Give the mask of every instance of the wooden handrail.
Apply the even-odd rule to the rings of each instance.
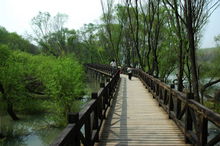
[[[116,88],[120,78],[120,71],[116,69],[109,66],[100,65],[86,64],[87,68],[105,75],[111,77],[110,81],[104,84],[102,84],[101,89],[96,93],[92,93],[92,100],[89,101],[79,113],[69,114],[69,123],[67,126],[55,140],[51,145],[52,146],[63,146],[74,145],[79,146],[82,144],[88,146],[94,145],[95,142],[99,140],[99,134],[101,126],[102,126],[103,120],[106,116],[107,109],[111,106],[111,102],[116,91]],[[83,132],[80,130],[84,129],[85,131]]]
[[[141,70],[137,69],[133,69],[133,74],[141,80],[143,84],[147,87],[154,97],[168,114],[170,119],[171,118],[172,118],[185,135],[185,139],[187,143],[191,143],[200,146],[208,145],[209,146],[214,145],[219,142],[220,142],[220,134],[218,134],[212,138],[208,140],[208,121],[209,121],[215,125],[216,127],[220,128],[220,114],[216,113],[213,111],[202,105],[193,99],[193,94],[191,93],[185,94],[187,93],[180,92],[167,85],[158,79],[155,78],[146,73]]]

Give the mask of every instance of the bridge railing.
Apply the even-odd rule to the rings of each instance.
[[[98,72],[111,77],[112,76],[117,73],[118,69],[116,68],[114,68],[108,65],[96,64],[86,64],[86,67],[89,69],[91,69]]]
[[[208,145],[214,145],[220,142],[220,132],[210,138],[209,133],[209,121],[213,124],[218,128],[220,128],[220,114],[216,113],[199,103],[193,99],[193,93],[185,93],[175,90],[173,85],[169,86],[164,83],[158,79],[157,79],[138,69],[134,69],[133,72],[135,76],[139,77],[139,78],[148,90],[152,93],[154,98],[158,101],[159,105],[163,107],[164,110],[168,113],[169,117],[173,119],[177,125],[185,135],[185,139],[187,143],[190,143],[201,146]]]
[[[70,145],[79,146],[82,144],[87,146],[94,145],[95,142],[99,140],[99,134],[101,126],[102,126],[103,120],[106,116],[106,112],[111,103],[111,102],[116,90],[117,84],[120,78],[120,74],[119,70],[114,69],[108,66],[96,65],[87,65],[88,68],[95,71],[99,72],[112,77],[107,83],[101,83],[101,87],[99,91],[96,93],[92,93],[92,100],[87,103],[84,107],[79,113],[69,114],[68,116],[68,120],[69,124],[67,126],[56,139],[51,145],[52,146],[68,146]]]

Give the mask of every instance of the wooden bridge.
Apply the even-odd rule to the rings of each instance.
[[[99,146],[114,145],[186,145],[196,145],[200,146],[207,145],[215,145],[220,143],[220,132],[210,138],[209,131],[209,122],[220,128],[220,115],[214,112],[193,100],[193,94],[191,93],[185,94],[175,90],[173,85],[169,86],[138,69],[134,69],[133,72],[135,76],[132,80],[128,80],[127,76],[122,74],[121,75],[119,70],[103,65],[93,65],[91,64],[86,67],[91,71],[104,75],[108,78],[105,83],[101,83],[99,93],[92,93],[92,100],[78,113],[69,114],[68,118],[69,124],[51,145],[72,145],[76,146],[83,145],[90,146],[95,145]]]

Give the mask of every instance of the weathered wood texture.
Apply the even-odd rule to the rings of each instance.
[[[220,133],[210,136],[209,125],[211,123],[220,129],[220,115],[205,107],[193,99],[193,94],[191,93],[186,94],[175,90],[173,85],[169,86],[157,79],[138,69],[134,69],[133,73],[138,78],[133,78],[132,81],[128,80],[125,76],[122,77],[122,81],[120,85],[120,91],[117,99],[112,100],[119,80],[119,70],[105,65],[88,64],[87,68],[111,78],[106,84],[102,84],[98,93],[92,95],[93,99],[84,107],[82,111],[74,115],[70,115],[69,119],[70,123],[52,145],[84,145],[88,146],[92,145],[99,140],[100,131],[102,131],[100,142],[96,145],[184,145],[184,140],[187,143],[199,146],[206,146],[218,145],[220,142]],[[102,123],[108,110],[109,111],[109,115],[104,125]],[[108,109],[113,100],[113,106],[110,110]],[[85,135],[80,130],[84,129]],[[143,84],[140,83],[139,78]]]
[[[92,98],[84,107],[79,113],[71,114],[69,114],[68,119],[69,123],[67,126],[55,140],[51,145],[52,146],[79,146],[81,145],[90,146],[94,145],[95,142],[99,140],[99,136],[100,128],[103,122],[104,117],[105,119],[106,112],[111,104],[112,99],[116,93],[116,91],[117,85],[120,79],[120,71],[110,67],[99,65],[87,65],[89,69],[111,77],[111,79],[106,83],[102,83],[100,89],[98,93],[94,93],[92,94]]]
[[[167,114],[162,108],[158,106],[158,102],[152,98],[152,94],[147,91],[138,78],[132,78],[131,81],[127,79],[127,76],[121,75],[120,89],[117,97],[114,101],[107,118],[103,126],[100,138],[100,143],[95,144],[98,145],[134,145],[185,145],[184,135],[179,129],[173,121],[169,119]]]
[[[174,121],[184,134],[185,135],[185,139],[187,143],[191,143],[198,146],[203,146],[207,145],[209,146],[216,145],[220,145],[220,133],[218,132],[215,134],[210,134],[209,127],[210,123],[211,124],[215,125],[217,129],[220,129],[220,115],[205,107],[193,99],[193,93],[189,93],[185,94],[174,89],[174,86],[169,86],[164,83],[158,79],[155,78],[138,69],[134,69],[133,72],[135,76],[137,76],[148,89],[159,104],[168,114],[170,118]]]

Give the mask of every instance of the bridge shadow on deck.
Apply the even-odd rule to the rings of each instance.
[[[121,90],[118,91],[117,97],[114,98],[113,101],[112,105],[107,116],[107,118],[103,126],[104,128],[104,129],[101,133],[100,139],[101,139],[100,143],[97,145],[102,146],[106,146],[106,144],[110,142],[110,143],[114,141],[115,139],[108,138],[112,135],[118,139],[128,139],[127,132],[127,118],[128,120],[127,113],[127,85],[126,81],[127,82],[125,78],[121,78],[121,81],[119,87]],[[128,145],[128,141],[121,143],[121,141],[117,143],[114,143],[114,145]],[[119,133],[114,131],[119,131]]]
[[[151,94],[147,91],[138,78],[132,78],[131,81],[127,79],[127,76],[121,74],[121,81],[119,87],[119,91],[117,97],[114,98],[112,106],[109,111],[107,118],[103,125],[103,129],[100,134],[100,141],[97,145],[101,146],[114,145],[118,146],[137,145],[164,145],[168,146],[173,145],[185,145],[184,136],[177,127],[172,120],[168,119],[168,116],[162,108],[158,106],[157,101],[153,99]]]

